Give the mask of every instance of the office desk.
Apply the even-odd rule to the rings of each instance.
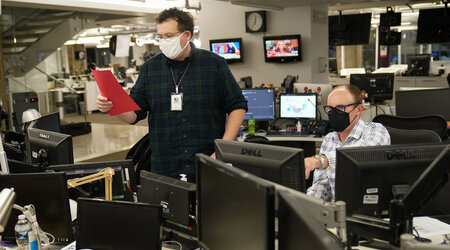
[[[125,124],[107,124],[91,123],[92,132],[88,134],[73,137],[74,162],[87,162],[106,161],[121,160],[125,159],[126,154],[132,146],[148,133],[148,127],[146,126],[129,125]]]

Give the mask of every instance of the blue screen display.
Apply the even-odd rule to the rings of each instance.
[[[243,95],[248,102],[248,110],[246,114],[244,120],[248,120],[252,114],[255,120],[270,120],[275,118],[274,99],[274,89],[270,89],[264,88],[266,89],[243,89],[242,91]]]

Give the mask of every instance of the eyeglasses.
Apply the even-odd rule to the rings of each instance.
[[[185,33],[183,32],[177,32],[173,33],[167,33],[163,35],[156,34],[155,39],[157,42],[161,42],[161,40],[169,40],[175,37],[175,35],[182,33]]]
[[[360,104],[361,103],[351,103],[353,104],[343,105],[337,105],[336,107],[328,106],[324,106],[324,109],[326,113],[330,113],[333,110],[337,110],[341,111],[346,112],[346,108],[351,106],[356,105],[354,109],[350,111],[349,112],[353,111],[356,107],[356,106]]]

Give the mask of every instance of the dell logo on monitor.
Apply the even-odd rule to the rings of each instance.
[[[39,136],[40,138],[47,139],[48,140],[50,136],[49,135],[40,133]]]
[[[251,156],[262,157],[261,152],[261,150],[254,149],[248,148],[242,148],[241,153],[243,155],[247,155]]]

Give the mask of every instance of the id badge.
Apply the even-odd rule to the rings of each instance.
[[[177,93],[172,93],[171,96],[171,111],[182,111],[182,103],[183,93],[175,94]]]

